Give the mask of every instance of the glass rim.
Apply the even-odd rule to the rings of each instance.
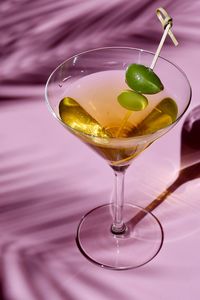
[[[189,89],[189,98],[187,104],[184,109],[183,111],[176,120],[172,123],[154,132],[147,134],[130,137],[101,137],[94,135],[85,133],[79,130],[73,128],[66,124],[57,116],[48,99],[48,87],[51,79],[58,69],[66,63],[72,60],[78,56],[82,56],[82,55],[103,50],[113,50],[111,49],[120,50],[118,49],[127,50],[132,50],[138,52],[143,52],[154,56],[155,54],[154,52],[140,48],[131,47],[125,46],[111,46],[107,47],[102,47],[90,49],[73,55],[68,58],[61,63],[52,71],[47,80],[45,87],[45,101],[47,104],[49,110],[60,124],[67,128],[70,132],[74,132],[87,138],[97,138],[100,140],[106,140],[119,141],[117,140],[124,141],[140,139],[144,139],[144,137],[149,137],[153,135],[158,133],[162,133],[163,130],[168,130],[178,122],[184,114],[188,108],[191,102],[192,94],[192,90],[191,85],[187,76],[185,72],[178,65],[162,56],[158,55],[158,59],[165,61],[174,67],[182,74],[186,81],[188,85]]]

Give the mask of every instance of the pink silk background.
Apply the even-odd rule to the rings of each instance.
[[[200,4],[199,0],[157,1],[97,0],[93,1],[51,0],[7,0],[0,3],[0,141],[0,265],[1,299],[8,300],[105,300],[109,299],[138,300],[180,300],[199,299],[200,289],[199,281],[200,275],[200,201],[199,197],[200,183],[198,176],[190,177],[153,212],[161,221],[165,234],[165,241],[163,247],[157,257],[147,265],[136,270],[116,272],[101,269],[88,262],[78,251],[74,239],[78,222],[87,211],[110,200],[110,194],[112,187],[112,172],[103,160],[59,125],[50,114],[44,102],[44,85],[51,71],[60,63],[71,55],[91,48],[116,45],[138,47],[155,51],[162,33],[161,25],[155,15],[155,9],[162,5],[174,18],[174,31],[180,44],[176,49],[168,37],[161,54],[177,63],[188,75],[193,91],[193,100],[187,114],[172,131],[155,143],[134,162],[127,172],[126,185],[126,200],[145,206],[153,200],[175,180],[180,164],[181,131],[185,117],[191,110],[199,105],[200,35]]]

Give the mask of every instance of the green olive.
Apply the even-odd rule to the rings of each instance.
[[[146,107],[148,103],[148,99],[143,95],[134,91],[128,90],[124,90],[118,97],[118,101],[120,104],[120,105],[129,110],[134,111],[138,111],[142,110]]]
[[[171,125],[177,118],[178,112],[178,108],[176,103],[173,99],[169,98],[165,98],[160,101],[148,115],[144,118],[142,122],[138,124],[137,129],[136,127],[132,130],[131,134],[134,135],[139,135],[150,134],[156,131]]]
[[[176,103],[173,99],[169,98],[164,98],[157,106],[156,108],[164,113],[170,116],[173,123],[177,118],[178,112],[178,108]]]
[[[59,114],[62,121],[71,128],[83,133],[99,137],[107,138],[110,137],[110,134],[106,132],[106,130],[82,107],[81,107],[77,101],[70,97],[65,97],[60,101],[59,106]]]
[[[62,109],[64,109],[70,107],[79,107],[79,105],[73,98],[69,97],[66,97],[62,99],[59,104],[59,109],[62,113]]]
[[[126,71],[126,81],[128,86],[132,89],[140,93],[147,94],[155,94],[163,90],[165,88],[164,87],[161,81],[158,76],[154,73],[152,69],[143,65],[137,64],[130,64]]]

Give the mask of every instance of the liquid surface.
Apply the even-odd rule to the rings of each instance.
[[[124,75],[124,71],[108,71],[95,73],[84,77],[69,85],[66,91],[66,97],[61,100],[59,104],[59,112],[61,120],[67,125],[79,132],[90,136],[87,140],[93,147],[113,165],[122,165],[126,164],[148,146],[152,141],[144,143],[141,138],[139,142],[135,140],[124,146],[123,142],[126,138],[137,137],[151,134],[171,124],[176,120],[178,109],[175,101],[167,95],[164,91],[154,95],[147,95],[149,103],[145,109],[141,111],[129,111],[121,106],[117,100],[118,95],[124,90],[128,88],[125,82]],[[113,147],[112,142],[113,138],[118,138],[118,142]],[[103,138],[101,143],[100,139],[95,140],[95,137],[99,138]]]

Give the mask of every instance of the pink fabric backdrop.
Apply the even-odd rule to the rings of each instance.
[[[154,51],[162,34],[161,26],[155,15],[155,9],[160,6],[164,6],[174,18],[174,31],[180,44],[176,49],[168,38],[161,54],[181,66],[189,77],[193,90],[193,100],[188,112],[199,105],[199,79],[200,61],[199,56],[200,28],[200,1],[171,1],[124,1],[120,0],[110,1],[105,0],[87,1],[58,0],[16,1],[9,0],[0,2],[0,35],[0,79],[1,83],[0,94],[0,264],[0,276],[2,291],[1,299],[12,300],[78,300],[105,300],[110,299],[139,300],[198,299],[200,292],[199,280],[200,276],[200,210],[199,198],[200,182],[198,172],[192,175],[153,212],[161,221],[165,234],[164,245],[157,257],[147,265],[136,270],[116,272],[101,269],[91,264],[79,253],[74,240],[78,221],[88,210],[109,201],[112,187],[112,172],[102,159],[71,135],[55,121],[48,111],[44,101],[44,84],[54,67],[72,54],[95,47],[117,45],[139,47]],[[127,172],[126,185],[126,200],[144,206],[153,200],[175,180],[180,166],[181,132],[184,118],[171,132],[155,143],[135,161]],[[200,156],[197,150],[197,162],[200,162]]]

